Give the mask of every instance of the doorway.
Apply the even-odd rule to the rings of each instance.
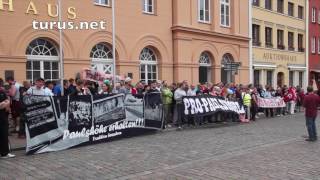
[[[284,84],[284,73],[283,72],[279,72],[277,75],[277,86],[282,87]]]

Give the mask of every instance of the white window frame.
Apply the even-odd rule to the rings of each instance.
[[[311,52],[314,53],[316,52],[316,37],[312,37],[311,44]]]
[[[106,0],[106,3],[103,3],[102,0],[94,0],[94,4],[100,6],[111,7],[111,2],[110,1],[112,0]]]
[[[92,49],[90,53],[91,63],[91,67],[93,70],[97,70],[102,72],[102,71],[107,74],[112,74],[113,72],[113,56],[111,48],[104,43],[101,42],[101,43],[96,44]],[[105,53],[107,57],[95,57],[95,52],[99,51],[99,50],[103,52]],[[108,51],[105,51],[105,49],[99,49],[98,46],[98,45],[106,47]],[[92,57],[91,55],[92,53]],[[108,56],[109,54],[109,58]]]
[[[220,0],[220,21],[220,25],[224,27],[230,27],[231,22],[230,13],[230,1],[232,0],[228,0],[228,3],[227,1],[226,3],[227,0]],[[226,21],[227,17],[227,13],[226,11],[227,7],[226,9],[227,5],[229,7],[229,11],[228,20],[229,24],[226,24],[227,20]],[[223,15],[221,11],[222,7],[222,5],[224,9],[224,13]],[[224,16],[224,18],[225,22],[222,22],[222,18],[221,17]]]
[[[147,11],[149,10],[150,3],[149,5],[149,0],[143,0],[143,13],[150,14],[155,14],[155,0],[152,0],[152,12]]]
[[[313,7],[312,10],[312,20],[311,18],[313,24],[314,23],[316,22],[316,8]]]
[[[208,0],[208,6],[206,10],[206,0],[198,0],[198,21],[204,23],[210,23],[211,21],[211,0]],[[200,13],[201,9],[200,5],[202,4],[199,2],[203,1],[204,9],[204,14],[203,18],[205,19],[201,19]],[[208,11],[208,18],[209,18],[207,21],[206,16],[206,11]]]
[[[148,47],[146,47],[142,50],[139,56],[140,56],[144,49],[149,49],[147,50],[152,51],[153,54],[155,58],[154,62],[153,60],[144,60],[140,57],[139,57],[140,61],[140,65],[139,76],[140,80],[143,80],[148,84],[149,80],[148,75],[149,71],[148,70],[148,66],[156,66],[156,75],[155,79],[152,80],[157,80],[159,75],[158,73],[159,71],[158,63],[158,59],[157,55],[154,50]],[[143,79],[141,77],[141,66],[144,66],[145,70],[144,72],[145,78]],[[153,71],[152,73],[154,73]]]

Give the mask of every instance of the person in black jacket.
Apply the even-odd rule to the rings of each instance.
[[[10,107],[10,103],[9,99],[6,94],[3,87],[1,87],[0,88],[0,154],[1,158],[11,158],[16,156],[10,153],[9,152],[9,147],[8,132],[9,128],[8,117],[8,112]],[[1,86],[1,82],[0,81],[0,86]]]

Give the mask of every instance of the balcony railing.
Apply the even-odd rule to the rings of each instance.
[[[289,46],[288,49],[290,51],[295,51],[295,48],[291,46]]]
[[[305,52],[305,48],[299,47],[298,50],[300,52]]]
[[[253,41],[253,46],[261,46],[261,42]]]
[[[273,48],[273,44],[271,43],[266,42],[265,46],[268,48]]]
[[[283,50],[285,49],[285,46],[283,45],[279,45],[278,43],[277,48]]]

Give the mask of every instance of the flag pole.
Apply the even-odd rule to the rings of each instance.
[[[61,92],[61,96],[64,96],[64,86],[63,82],[64,78],[64,70],[63,53],[63,38],[62,29],[59,29],[59,52],[60,68],[60,80]],[[60,25],[62,22],[62,7],[61,0],[58,0],[58,6],[59,20]]]
[[[113,72],[112,70],[113,76],[113,86],[115,86],[116,80],[116,42],[115,35],[116,37],[115,28],[115,0],[112,0],[112,48],[113,54],[112,52],[113,56]]]

